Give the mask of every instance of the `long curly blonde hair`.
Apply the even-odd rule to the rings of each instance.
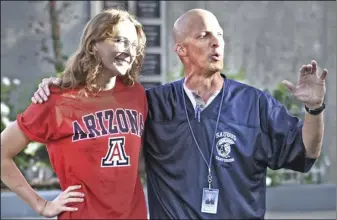
[[[105,39],[112,35],[115,27],[121,22],[127,20],[131,21],[135,26],[137,32],[139,48],[137,52],[137,56],[135,60],[127,74],[121,77],[121,79],[125,85],[130,86],[134,84],[138,79],[144,58],[144,50],[146,43],[146,38],[142,26],[131,14],[124,10],[120,9],[109,9],[99,13],[87,23],[81,37],[80,44],[75,53],[69,58],[64,71],[60,76],[62,80],[61,88],[66,89],[80,89],[80,94],[87,96],[98,92],[102,90],[103,86],[96,85],[95,82],[103,67],[102,59],[98,56],[97,52],[93,49],[95,42]]]

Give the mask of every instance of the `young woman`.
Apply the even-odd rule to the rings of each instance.
[[[138,166],[142,135],[147,112],[147,103],[144,89],[137,81],[144,55],[144,50],[146,39],[141,25],[126,11],[111,9],[102,12],[90,20],[84,29],[79,48],[70,59],[61,78],[62,82],[60,86],[52,88],[49,101],[42,105],[32,104],[9,126],[1,134],[1,180],[36,211],[41,215],[47,217],[58,216],[59,219],[100,218],[108,219],[115,218],[130,219],[128,218],[146,219],[146,205],[142,186],[138,173]],[[36,141],[46,144],[51,163],[58,177],[63,191],[54,201],[47,201],[40,197],[30,186],[13,161],[13,157],[25,148],[30,141]]]

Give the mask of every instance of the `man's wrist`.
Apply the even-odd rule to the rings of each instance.
[[[306,107],[311,110],[314,110],[319,108],[322,107],[323,103],[318,103],[316,104],[312,104],[308,105],[310,104],[305,104]]]
[[[311,115],[317,115],[321,114],[324,110],[325,109],[325,105],[323,102],[320,106],[316,106],[316,105],[309,106],[305,105],[305,108],[306,112],[310,114]]]

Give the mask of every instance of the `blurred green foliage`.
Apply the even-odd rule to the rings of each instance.
[[[4,77],[1,83],[1,105],[2,109],[1,114],[1,133],[8,125],[8,123],[15,121],[17,114],[23,112],[23,109],[27,108],[30,103],[30,100],[26,105],[26,102],[21,105],[18,110],[15,111],[13,102],[11,98],[14,93],[17,93],[17,87],[19,86],[13,83],[16,79],[11,79],[7,77]],[[33,142],[30,146],[35,149],[30,149],[21,151],[14,159],[14,161],[22,173],[31,166],[30,161],[35,161],[42,165],[42,164],[46,166],[50,166],[48,155],[44,145],[43,144],[35,143]]]

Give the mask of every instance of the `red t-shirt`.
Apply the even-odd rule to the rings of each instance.
[[[145,199],[142,185],[138,173],[138,164],[141,145],[141,138],[147,113],[147,103],[144,88],[138,83],[131,87],[127,87],[117,78],[115,87],[111,90],[101,92],[95,97],[80,97],[75,90],[62,91],[55,88],[51,89],[51,94],[48,101],[43,104],[32,104],[21,114],[17,116],[17,121],[24,134],[31,140],[46,144],[51,163],[58,177],[63,191],[71,185],[82,185],[79,191],[85,193],[84,202],[67,204],[69,206],[78,207],[78,211],[61,213],[58,217],[59,219],[80,218],[92,219],[97,218],[103,218],[107,219],[116,218],[128,219],[132,218],[147,219]]]

